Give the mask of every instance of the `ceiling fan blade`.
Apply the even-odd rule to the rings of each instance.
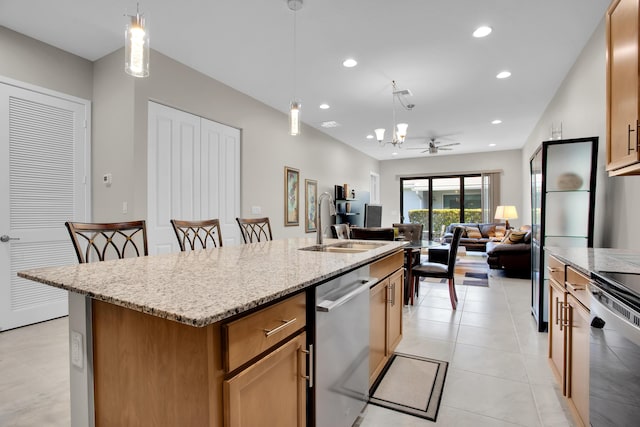
[[[460,142],[452,142],[454,143],[449,143],[445,144],[437,145],[439,149],[440,148],[450,146],[460,145]]]
[[[452,148],[448,148],[438,147],[438,150],[446,150],[450,151],[454,150]]]

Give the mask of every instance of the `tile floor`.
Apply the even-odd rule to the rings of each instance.
[[[529,312],[529,281],[504,277],[501,273],[492,271],[489,278],[489,287],[457,285],[460,303],[456,312],[451,310],[446,284],[422,282],[420,296],[415,306],[405,307],[404,337],[396,351],[443,360],[450,362],[437,424],[444,426],[573,426],[569,411],[553,378],[547,362],[547,334],[538,334]],[[27,427],[38,426],[69,427],[68,319],[63,318],[6,332],[0,333],[0,426]],[[365,410],[361,427],[387,426],[432,426],[433,422],[370,405]]]
[[[361,427],[395,426],[402,427],[430,426],[434,425],[467,427],[502,426],[574,426],[569,410],[553,377],[547,361],[547,333],[538,333],[530,312],[530,280],[507,278],[501,272],[489,271],[489,287],[456,285],[459,301],[458,309],[453,311],[450,305],[447,284],[422,282],[419,299],[414,306],[405,307],[404,320],[404,336],[396,351],[450,362],[439,413],[436,423],[372,405],[366,407]],[[462,276],[455,283],[463,283]]]

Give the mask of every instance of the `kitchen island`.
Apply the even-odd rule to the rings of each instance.
[[[237,415],[247,416],[246,409],[234,403],[248,385],[263,382],[274,389],[281,387],[273,381],[283,381],[282,387],[294,390],[292,399],[303,404],[306,399],[306,383],[298,379],[310,376],[303,354],[308,351],[306,324],[313,321],[309,316],[308,302],[314,287],[355,269],[390,257],[401,259],[403,242],[393,242],[362,252],[322,252],[299,250],[314,244],[314,239],[287,239],[239,246],[24,271],[18,273],[22,277],[68,290],[70,312],[72,425],[192,425],[197,426],[240,425]],[[287,378],[278,374],[282,366],[292,368],[298,375]],[[296,425],[303,425],[306,419],[305,410],[298,410]],[[272,322],[261,330],[255,325],[261,321]],[[274,399],[263,396],[265,404],[273,406]],[[263,376],[265,365],[277,368]],[[258,328],[261,336],[251,336]],[[286,408],[291,402],[277,403]],[[261,369],[253,368],[261,362]]]

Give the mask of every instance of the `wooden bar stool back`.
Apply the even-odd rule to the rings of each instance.
[[[171,222],[179,244],[181,251],[200,249],[205,249],[208,247],[223,247],[223,242],[221,235],[220,224],[219,219],[214,219],[195,221],[189,221],[172,219]]]
[[[115,223],[90,223],[66,222],[65,225],[69,232],[79,263],[83,263],[148,255],[148,247],[145,220]]]
[[[270,222],[268,216],[263,218],[253,218],[249,219],[245,218],[235,218],[238,224],[244,241],[244,243],[252,243],[273,240]]]

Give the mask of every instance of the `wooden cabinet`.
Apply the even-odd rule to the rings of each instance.
[[[549,281],[549,325],[548,329],[549,337],[548,353],[552,370],[558,382],[562,387],[563,395],[566,391],[565,387],[566,379],[566,329],[563,323],[563,318],[564,308],[566,304],[566,292],[563,285],[561,285],[551,278]]]
[[[638,0],[614,0],[611,4],[606,15],[607,57],[607,168],[610,176],[619,175],[631,175],[640,174],[639,108],[639,62],[638,58],[639,34],[639,17],[640,9]]]
[[[274,426],[306,426],[306,356],[305,352],[306,342],[306,334],[302,333],[240,372],[232,378],[224,382],[225,427]]]
[[[589,367],[590,313],[573,295],[569,293],[567,304],[567,373],[566,394],[572,410],[579,425],[589,426]]]
[[[590,318],[588,304],[588,294],[589,278],[570,266],[566,266],[558,259],[550,256],[548,269],[550,274],[549,285],[549,358],[552,369],[559,383],[572,411],[576,424],[583,426],[589,426],[589,348]]]
[[[386,364],[402,337],[402,318],[404,274],[403,267],[404,257],[402,252],[398,252],[372,264],[370,272],[372,277],[384,278],[370,288],[370,327],[369,382],[371,386]]]
[[[151,425],[156,426],[249,426],[256,425],[301,426],[306,424],[306,375],[307,370],[306,339],[306,297],[304,292],[247,315],[202,327],[194,327],[97,300],[92,300],[92,329],[95,426]]]

